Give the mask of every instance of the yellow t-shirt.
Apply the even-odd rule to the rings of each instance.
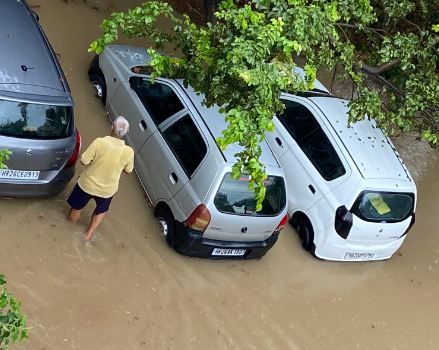
[[[78,179],[78,185],[86,192],[93,195],[105,198],[111,197],[117,192],[121,173],[123,171],[130,173],[133,169],[134,165],[134,152],[132,148],[126,145],[124,141],[111,136],[95,139],[92,143],[81,156],[81,162],[87,166]]]

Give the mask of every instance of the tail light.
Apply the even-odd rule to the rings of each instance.
[[[280,222],[276,229],[274,230],[273,235],[278,235],[280,232],[285,226],[288,220],[288,216],[286,215],[285,215]]]
[[[209,211],[204,204],[199,204],[196,208],[191,214],[187,220],[186,221],[186,225],[190,228],[194,230],[204,232],[208,226],[210,222],[211,218],[211,215]]]
[[[353,224],[353,217],[352,213],[348,211],[348,210],[345,206],[341,206],[336,210],[335,221],[335,229],[338,235],[344,239],[346,239],[348,236]]]
[[[66,168],[73,166],[74,166],[78,158],[81,148],[81,137],[79,132],[76,128],[75,133],[75,140],[76,140],[74,149],[65,167]]]

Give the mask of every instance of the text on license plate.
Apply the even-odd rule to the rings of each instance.
[[[346,260],[366,260],[373,259],[375,255],[374,253],[366,253],[350,252],[346,252],[344,258]]]
[[[38,179],[39,177],[40,171],[17,170],[9,169],[0,169],[0,178],[13,179]]]
[[[241,256],[245,254],[246,250],[244,249],[231,249],[215,248],[212,253],[212,256]]]

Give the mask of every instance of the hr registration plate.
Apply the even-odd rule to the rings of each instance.
[[[346,260],[369,260],[374,258],[375,254],[373,253],[366,253],[350,252],[346,252],[344,258]]]
[[[7,179],[38,179],[39,177],[40,171],[32,171],[22,170],[4,169],[0,169],[0,178]]]
[[[245,254],[246,250],[244,249],[231,249],[215,248],[212,253],[212,256],[241,256]]]

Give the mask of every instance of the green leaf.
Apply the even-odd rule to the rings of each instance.
[[[7,349],[2,345],[6,346],[12,342],[13,343],[21,340],[27,337],[26,318],[22,313],[21,315],[20,305],[11,293],[9,293],[6,287],[6,282],[4,276],[0,274],[0,349]]]

